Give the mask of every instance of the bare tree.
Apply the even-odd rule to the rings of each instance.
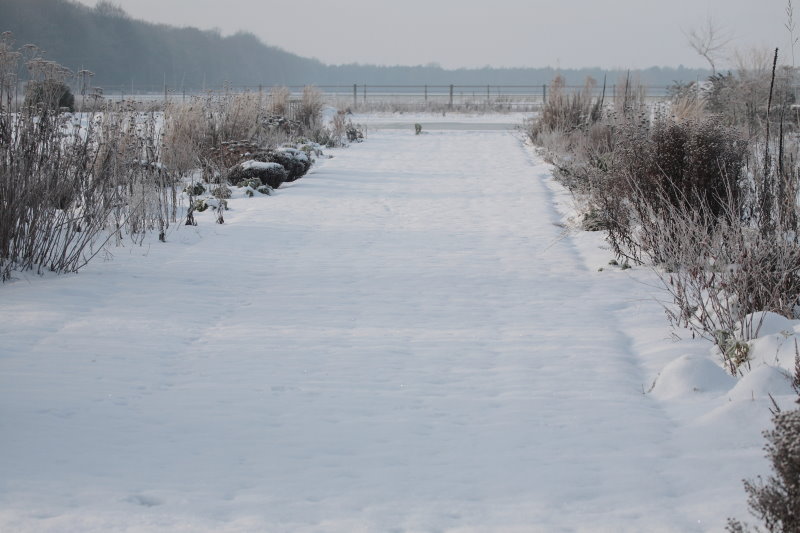
[[[689,28],[684,33],[688,41],[689,46],[708,62],[714,75],[716,74],[716,64],[725,48],[732,39],[709,15],[703,25]]]

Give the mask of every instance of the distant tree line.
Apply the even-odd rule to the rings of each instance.
[[[491,68],[447,70],[435,65],[417,66],[327,65],[317,60],[302,57],[263,43],[254,34],[240,33],[224,37],[217,31],[150,23],[130,18],[122,9],[109,2],[101,1],[94,8],[69,0],[1,0],[0,5],[0,31],[11,31],[19,47],[32,42],[47,51],[47,57],[64,65],[76,72],[85,69],[96,73],[91,83],[97,86],[155,90],[166,85],[175,90],[193,90],[222,87],[227,82],[234,86],[315,85],[448,85],[536,85],[548,83],[559,73],[571,84],[581,84],[588,75],[600,81],[607,77],[611,85],[627,73],[623,71],[608,71],[598,68],[576,69],[532,68]],[[654,67],[636,72],[643,84],[665,86],[677,81],[692,81],[706,78],[710,72],[700,69]]]

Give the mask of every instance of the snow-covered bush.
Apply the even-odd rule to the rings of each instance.
[[[327,147],[336,147],[345,146],[349,143],[364,141],[364,135],[363,126],[353,123],[348,117],[348,112],[343,110],[338,110],[332,116],[330,122],[327,127],[327,135],[323,135],[324,131],[317,136],[317,140],[324,143]]]
[[[346,132],[347,138],[350,143],[355,142],[359,143],[364,141],[364,130],[362,125],[358,124],[353,124],[352,122],[348,122]]]
[[[313,163],[319,157],[323,156],[323,146],[317,143],[310,141],[304,141],[297,144],[297,149],[301,150],[309,159]]]
[[[261,180],[255,177],[246,178],[239,181],[236,185],[238,187],[248,187],[254,190],[258,189],[262,184]]]
[[[212,196],[219,199],[227,199],[231,198],[232,194],[229,188],[224,185],[220,185],[211,191]]]
[[[746,353],[741,344],[757,335],[759,324],[747,320],[751,313],[758,311],[771,311],[789,317],[795,315],[800,291],[800,246],[792,240],[761,232],[731,217],[711,224],[708,217],[697,211],[670,209],[657,218],[659,223],[647,226],[648,231],[659,231],[659,236],[650,239],[658,251],[650,256],[662,258],[661,268],[655,270],[661,277],[675,304],[667,313],[674,324],[689,328],[699,335],[713,341],[719,346],[729,370],[735,375],[740,364],[746,362]]]
[[[193,214],[214,207],[219,224],[231,194],[224,179],[247,188],[248,192],[268,195],[285,181],[298,179],[308,171],[321,146],[310,142],[299,149],[284,144],[308,137],[320,128],[321,92],[308,88],[300,105],[290,100],[288,91],[276,91],[271,108],[262,93],[232,94],[208,94],[185,104],[167,104],[163,117],[129,102],[114,104],[98,98],[90,113],[74,116],[54,111],[72,106],[64,81],[72,74],[67,68],[42,58],[37,47],[25,46],[26,53],[15,49],[10,33],[0,35],[0,141],[0,186],[0,281],[8,279],[13,269],[47,269],[58,272],[75,271],[88,262],[108,242],[120,243],[126,238],[141,244],[149,231],[157,231],[160,240],[166,240],[168,226],[179,219],[181,189],[191,200],[185,212],[186,224],[196,224]],[[18,87],[18,73],[23,70],[30,72],[26,105],[12,111]],[[210,198],[196,198],[209,192],[207,183],[217,184]],[[195,180],[194,171],[203,170],[203,183]],[[275,111],[297,116],[276,118]]]
[[[274,189],[279,187],[283,182],[287,181],[288,174],[285,168],[281,164],[274,162],[266,162],[251,160],[239,164],[230,169],[228,173],[228,179],[234,186],[241,182],[252,179],[258,179],[261,183]]]
[[[211,208],[217,211],[221,211],[228,210],[228,203],[226,199],[210,198],[206,198],[204,201],[206,206]]]
[[[341,146],[345,144],[345,140],[347,133],[347,126],[348,122],[347,117],[347,113],[343,110],[339,110],[331,116],[328,128],[330,132],[330,142],[327,146]]]
[[[198,196],[204,194],[206,190],[206,188],[204,184],[200,182],[195,182],[188,185],[183,189],[185,193],[191,196]]]
[[[311,162],[304,154],[296,154],[289,150],[276,148],[287,143],[293,143],[299,138],[315,138],[328,130],[321,123],[323,94],[312,87],[306,87],[301,102],[291,102],[289,90],[277,87],[267,96],[257,93],[233,94],[209,94],[193,99],[187,104],[169,104],[165,110],[164,127],[164,161],[180,175],[184,176],[198,167],[203,169],[205,181],[216,182],[232,167],[249,160],[280,163],[288,173],[287,181],[296,180],[307,172]],[[270,182],[279,185],[274,177]]]
[[[284,167],[287,173],[286,181],[292,182],[305,175],[311,167],[311,160],[305,152],[291,147],[284,147],[267,153],[265,159],[269,162],[277,163]]]

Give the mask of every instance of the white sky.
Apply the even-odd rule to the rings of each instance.
[[[732,46],[743,50],[780,47],[787,52],[782,57],[790,58],[786,10],[787,0],[388,0],[111,0],[135,18],[181,26],[194,26],[204,29],[219,28],[225,36],[241,29],[255,34],[265,42],[307,57],[315,57],[327,63],[357,63],[417,65],[435,62],[447,68],[492,66],[642,68],[652,66],[708,66],[689,46],[682,30],[703,24],[709,16],[733,37]],[[800,2],[796,1],[798,23],[800,27]],[[78,0],[90,6],[97,0]]]

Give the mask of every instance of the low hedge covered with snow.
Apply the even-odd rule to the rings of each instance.
[[[284,182],[293,182],[306,174],[312,165],[312,159],[307,152],[293,147],[283,147],[273,150],[266,150],[247,154],[248,159],[236,164],[228,170],[228,181],[233,185],[239,186],[245,184],[255,188],[250,181],[257,178],[261,184],[274,188],[278,187]]]
[[[279,187],[282,183],[286,181],[289,175],[285,168],[281,164],[274,162],[266,162],[253,160],[249,160],[242,163],[237,164],[229,170],[228,179],[231,184],[235,185],[255,179],[259,180],[262,185],[266,185],[274,189]]]
[[[281,164],[286,169],[288,176],[286,181],[294,181],[305,175],[311,167],[311,161],[308,155],[304,152],[295,148],[285,147],[269,153],[269,161]]]

